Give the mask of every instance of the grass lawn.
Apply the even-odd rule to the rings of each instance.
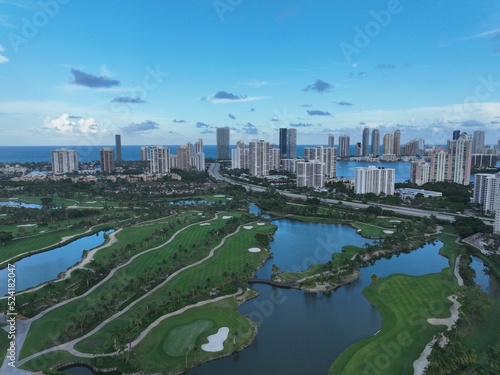
[[[386,228],[382,227],[365,223],[358,222],[354,222],[350,224],[355,228],[361,230],[360,234],[366,237],[373,238],[380,238],[385,237],[389,235],[388,233],[384,233],[384,230],[389,230]]]
[[[159,305],[171,296],[183,295],[199,288],[204,289],[208,280],[215,287],[224,283],[233,271],[237,274],[243,274],[245,269],[254,271],[264,260],[267,256],[267,252],[252,253],[247,250],[258,245],[254,237],[256,232],[268,233],[275,228],[270,225],[255,227],[251,230],[241,230],[235,235],[227,239],[224,245],[215,252],[214,256],[201,264],[186,270],[179,274],[162,287],[122,315],[110,322],[97,333],[75,345],[77,349],[83,352],[94,353],[98,352],[100,348],[112,334],[116,330],[127,325],[133,317],[144,313],[144,305],[151,303]]]
[[[413,374],[413,361],[417,359],[424,347],[432,338],[434,334],[444,330],[445,326],[434,326],[427,323],[427,318],[436,317],[440,318],[449,317],[449,308],[451,303],[447,298],[451,293],[456,281],[452,277],[441,274],[431,274],[417,277],[395,274],[371,284],[362,292],[375,306],[381,314],[383,319],[382,328],[378,334],[351,346],[343,353],[337,359],[328,373],[337,375],[344,374],[376,374],[393,375]]]
[[[84,228],[76,230],[71,228],[66,228],[67,221],[64,221],[64,228],[55,230],[48,229],[48,233],[43,233],[23,238],[15,239],[0,247],[0,267],[5,266],[4,262],[23,254],[30,255],[28,253],[37,251],[44,248],[61,246],[60,242],[64,236],[65,237],[76,235],[90,235],[91,233],[84,234],[89,228]],[[105,228],[110,228],[125,224],[134,219],[128,219],[126,220],[112,221],[108,223],[101,224],[93,226],[92,233],[97,232]],[[38,231],[42,228],[38,227],[28,227],[27,230],[34,228]],[[69,241],[77,239],[79,237],[76,237]]]
[[[60,340],[61,334],[65,327],[71,324],[75,311],[79,314],[86,314],[92,307],[110,300],[119,291],[126,287],[131,280],[138,275],[148,273],[156,264],[160,264],[163,259],[168,260],[177,249],[179,245],[191,249],[192,243],[208,237],[209,230],[222,226],[225,222],[220,219],[212,222],[210,226],[203,226],[195,225],[182,232],[171,242],[165,246],[136,258],[132,263],[115,273],[111,279],[107,281],[87,296],[71,302],[52,311],[33,323],[22,351],[22,356],[27,356],[45,348],[51,347]],[[201,247],[205,256],[209,249],[202,246]],[[182,253],[179,258],[183,257]]]
[[[185,266],[208,255],[208,251],[219,243],[219,238],[208,236],[210,231],[224,225],[226,220],[219,218],[207,226],[194,225],[182,232],[169,244],[161,248],[136,258],[132,263],[116,272],[112,278],[84,298],[78,299],[50,312],[32,325],[22,352],[22,357],[32,354],[42,349],[52,346],[61,341],[61,333],[65,327],[71,324],[71,319],[75,313],[84,314],[96,306],[110,300],[121,290],[128,287],[130,281],[134,280],[139,275],[144,275],[150,273],[152,269],[165,260],[167,263],[172,261],[172,255],[178,252],[178,262],[185,262]],[[242,214],[236,212],[227,214],[231,216],[237,216]],[[193,244],[199,243],[199,247],[193,250]],[[184,248],[184,252],[178,251],[180,244]],[[221,274],[228,269],[219,270]],[[189,286],[188,281],[182,288]]]
[[[146,362],[153,364],[152,372],[160,372],[166,368],[172,371],[181,371],[185,369],[186,355],[189,367],[212,358],[228,354],[236,351],[251,340],[254,334],[254,330],[248,319],[240,314],[236,309],[237,305],[234,298],[230,298],[189,310],[180,315],[169,318],[163,321],[140,342],[134,349],[139,357],[143,357]],[[200,346],[208,342],[207,337],[217,332],[220,327],[229,327],[229,334],[224,343],[224,348],[222,352],[212,353],[203,351]]]
[[[186,355],[189,368],[204,361],[231,353],[250,342],[254,335],[252,326],[248,319],[241,315],[236,309],[237,305],[235,299],[229,297],[228,299],[189,310],[180,315],[172,317],[163,321],[140,342],[134,349],[140,362],[141,369],[150,372],[182,371],[185,367]],[[85,363],[104,368],[109,368],[119,366],[124,372],[128,370],[122,361],[116,358],[103,357],[99,358],[80,358],[63,351],[56,351],[37,357],[23,365],[21,368],[32,371],[38,371],[62,363],[74,362]],[[216,353],[211,353],[201,350],[201,345],[208,342],[207,336],[216,333],[219,327],[229,327],[229,334],[224,343],[224,351]]]

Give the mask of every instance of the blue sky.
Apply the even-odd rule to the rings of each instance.
[[[299,144],[325,144],[329,133],[351,135],[351,142],[361,141],[362,127],[379,128],[382,135],[400,128],[403,143],[420,136],[429,144],[444,143],[454,129],[466,131],[486,130],[486,143],[493,144],[500,138],[500,8],[497,1],[447,0],[428,2],[415,1],[265,0],[35,0],[0,0],[0,145],[95,145],[112,144],[116,133],[122,134],[122,144],[181,144],[202,137],[206,144],[215,144],[215,127],[231,126],[231,143],[259,138],[278,143],[278,127],[297,127]]]

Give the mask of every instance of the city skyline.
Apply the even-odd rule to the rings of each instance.
[[[377,1],[367,4],[348,4],[320,0],[312,6],[304,0],[292,3],[282,0],[271,2],[205,2],[195,5],[179,1],[142,3],[138,1],[72,2],[57,0],[50,2],[3,0],[0,18],[0,99],[0,145],[113,145],[115,134],[122,134],[122,145],[157,144],[184,144],[188,139],[205,138],[207,144],[216,144],[215,128],[228,126],[231,130],[231,146],[239,140],[265,139],[279,144],[279,128],[294,128],[298,130],[297,144],[325,144],[329,133],[349,135],[352,143],[360,141],[362,129],[379,129],[381,135],[401,129],[401,145],[415,138],[425,138],[427,144],[444,144],[454,130],[487,132],[486,144],[496,143],[500,136],[500,74],[498,70],[500,9],[492,2],[463,1],[458,5],[450,0],[428,5],[415,2]],[[90,18],[96,27],[88,27]]]

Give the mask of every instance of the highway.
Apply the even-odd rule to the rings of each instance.
[[[341,201],[343,205],[355,208],[356,209],[364,209],[370,206],[378,206],[386,210],[390,210],[399,214],[417,217],[429,217],[433,215],[438,219],[453,222],[456,216],[465,216],[461,214],[442,213],[438,211],[422,210],[422,209],[400,206],[395,206],[377,203],[372,203],[366,204],[359,202],[321,198],[321,202],[331,204],[337,204]],[[243,183],[228,179],[220,174],[220,163],[212,163],[210,166],[208,171],[211,176],[219,180],[222,180],[229,183],[243,186],[246,190],[261,191],[266,191],[265,187],[244,183]],[[300,199],[308,199],[306,195],[297,194],[284,191],[276,190],[279,193],[291,198]],[[493,225],[493,219],[487,219],[483,218],[482,220],[488,225]]]

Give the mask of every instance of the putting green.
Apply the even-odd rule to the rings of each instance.
[[[201,334],[209,329],[213,326],[213,322],[209,320],[196,320],[189,324],[174,328],[170,331],[164,343],[163,347],[166,353],[171,356],[180,356],[185,354],[186,349],[190,351],[194,348],[196,340],[199,336]]]

